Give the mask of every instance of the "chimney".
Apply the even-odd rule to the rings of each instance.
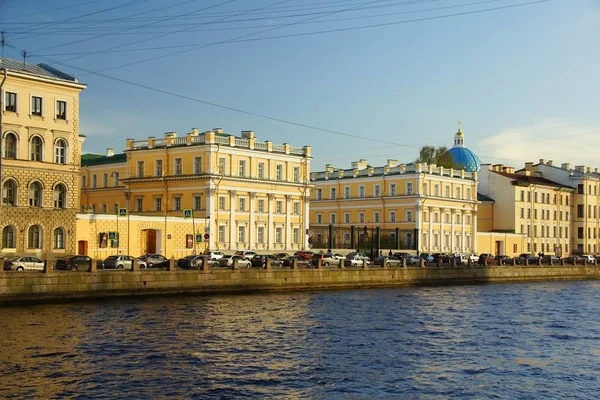
[[[531,171],[533,167],[533,162],[526,162],[525,164],[525,168],[527,171]]]
[[[331,173],[333,172],[333,168],[332,164],[326,164],[325,168],[326,172]]]
[[[553,160],[548,160],[546,164],[550,166],[554,166]]]
[[[393,159],[388,159],[386,165],[390,167],[394,167],[398,165],[398,161]]]
[[[247,131],[241,131],[241,137],[245,139],[254,139],[255,137],[254,131],[250,131],[251,130]]]
[[[213,133],[218,134],[223,134],[223,129],[221,128],[213,128],[212,131]]]
[[[169,138],[173,138],[177,137],[177,136],[176,132],[167,132],[164,134],[164,138],[166,139]]]
[[[192,128],[190,134],[193,136],[198,136],[199,134],[199,129],[195,128]]]
[[[114,155],[114,149],[110,148],[107,148],[106,151],[106,156],[109,157],[113,157]]]
[[[546,160],[544,159],[539,159],[539,164],[541,165],[546,164]]]
[[[571,164],[569,163],[562,163],[561,166],[562,169],[571,170]]]
[[[575,166],[575,170],[579,172],[583,172],[581,173],[585,172],[585,166]]]

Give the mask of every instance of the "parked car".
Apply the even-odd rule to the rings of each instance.
[[[158,254],[149,254],[138,257],[138,260],[140,268],[167,268],[169,265],[169,259],[162,255]]]
[[[451,259],[451,257],[449,254],[445,253],[434,253],[433,255],[432,253],[433,260],[436,261],[441,258],[441,262],[444,263],[449,263]]]
[[[541,261],[545,264],[550,264],[550,262],[551,260],[553,265],[557,265],[560,264],[561,258],[553,255],[547,255],[543,257],[543,261]]]
[[[565,259],[567,264],[574,264],[572,265],[582,264],[584,263],[584,259],[580,256],[576,255],[571,255],[573,256],[568,257]]]
[[[401,260],[402,259],[411,256],[409,253],[403,252],[398,252],[391,255],[394,257]]]
[[[294,259],[295,261],[296,259],[297,266],[300,267],[309,267],[311,263],[311,260],[309,260],[302,258],[298,256],[289,256],[282,258],[283,266],[287,267],[291,267]]]
[[[420,261],[421,258],[416,256],[408,255],[410,256],[405,257],[407,265],[419,265]]]
[[[471,261],[473,263],[477,263],[479,260],[479,256],[476,254],[471,254],[469,255],[468,256],[468,257]]]
[[[595,262],[595,258],[591,255],[582,255],[581,258],[589,264],[594,264]]]
[[[241,255],[226,255],[224,256],[218,260],[220,268],[221,267],[232,267],[234,262],[232,261],[237,260],[237,264],[240,268],[244,267],[248,268],[252,265],[251,264],[250,260],[247,259]]]
[[[134,257],[126,255],[114,255],[106,258],[102,263],[100,268],[109,269],[132,269],[132,264]]]
[[[484,265],[484,260],[486,260],[488,264],[493,263],[494,258],[492,254],[488,253],[482,253],[479,255],[478,264],[480,265]]]
[[[55,263],[54,270],[87,271],[91,268],[92,264],[92,260],[89,256],[81,255],[77,255],[73,256],[68,256],[57,259]]]
[[[388,266],[386,267],[393,266],[401,266],[403,262],[399,259],[392,256],[393,257],[387,256],[382,256],[377,258],[376,258],[374,262],[375,265]]]
[[[195,269],[201,267],[204,259],[207,259],[209,269],[214,267],[219,266],[218,260],[209,258],[208,254],[205,255],[191,255],[181,258],[177,262],[177,267],[183,269]]]
[[[428,253],[420,253],[419,258],[423,259],[427,262],[429,263],[434,261],[434,259],[432,255]]]
[[[274,253],[276,254],[272,254],[274,255],[278,258],[282,260],[283,259],[287,257],[289,257],[291,256],[287,253]]]
[[[270,265],[275,267],[279,267],[283,266],[283,261],[280,259],[275,255],[260,255],[256,254],[250,261],[252,267],[266,267],[266,260],[269,259],[270,261]]]
[[[311,251],[298,251],[294,253],[294,255],[306,260],[312,260],[312,258],[315,253]]]
[[[240,256],[245,259],[249,261],[250,260],[256,255],[256,252],[252,251],[237,251],[236,250],[235,255]]]
[[[207,256],[209,256],[210,260],[217,260],[221,258],[225,255],[225,253],[218,251],[211,251],[204,254]]]
[[[453,253],[451,256],[451,261],[452,259],[456,260],[456,264],[459,265],[467,265],[469,256],[464,254],[457,253]]]
[[[504,255],[498,255],[494,257],[494,263],[498,265],[500,265],[500,261],[501,261],[503,265],[511,265],[512,263],[512,258],[508,256]]]
[[[43,261],[36,257],[14,257],[8,259],[4,261],[4,271],[20,271],[18,272],[27,271],[43,271],[44,265]]]
[[[343,260],[345,258],[343,255],[335,253],[317,253],[313,255],[312,262],[313,266],[317,265],[319,258],[321,261],[321,266],[339,265],[339,260]]]
[[[363,265],[363,261],[366,260],[369,265],[371,262],[369,257],[361,253],[355,252],[350,252],[346,257],[344,261],[344,265],[350,267],[359,267]]]

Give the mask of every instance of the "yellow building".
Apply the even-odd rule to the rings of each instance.
[[[413,164],[399,164],[394,160],[388,160],[386,165],[381,167],[370,167],[365,159],[352,163],[351,169],[337,169],[328,164],[324,172],[311,173],[311,183],[315,186],[311,194],[310,225],[311,244],[316,248],[351,248],[363,251],[385,249],[415,250],[419,252],[472,252],[476,250],[475,232],[477,231],[477,172],[468,172],[419,163]]]
[[[479,176],[479,192],[493,199],[493,231],[508,232],[524,235],[523,245],[517,247],[517,251],[512,251],[508,247],[504,252],[504,247],[498,251],[510,255],[517,253],[543,253],[549,255],[567,256],[572,250],[570,240],[572,215],[571,210],[574,188],[540,176],[527,169],[515,172],[514,168],[498,165],[491,165],[487,164],[482,166]]]
[[[2,90],[2,203],[1,211],[2,239],[2,251],[4,255],[15,254],[35,254],[39,256],[56,255],[76,252],[76,215],[79,208],[79,187],[81,146],[83,139],[79,131],[79,94],[86,87],[75,78],[44,64],[36,65],[3,58],[0,62],[0,68],[7,69],[7,77]]]
[[[118,218],[119,226],[109,224],[110,218],[101,217],[105,221],[100,233],[96,228],[89,228],[85,252],[107,254],[126,251],[133,255],[144,253],[161,253],[167,256],[188,254],[193,250],[251,250],[268,252],[300,250],[307,246],[309,178],[311,155],[310,147],[294,147],[288,144],[275,144],[269,141],[259,142],[252,131],[243,131],[240,137],[225,134],[218,128],[201,134],[196,128],[181,138],[174,132],[166,133],[162,139],[152,137],[141,141],[127,140],[125,154],[116,154],[109,148],[106,156],[89,154],[82,157],[83,174],[81,196],[82,212],[115,216],[121,209],[123,216]],[[117,232],[122,242],[99,239],[110,232]],[[188,213],[191,218],[183,218],[184,212]],[[137,225],[130,225],[133,218]]]

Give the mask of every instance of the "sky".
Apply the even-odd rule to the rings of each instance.
[[[540,158],[600,168],[600,50],[600,0],[166,0],[66,0],[54,3],[43,0],[0,0],[0,24],[5,34],[4,56],[22,60],[21,49],[27,50],[27,62],[49,64],[76,77],[87,86],[80,98],[81,133],[87,136],[83,151],[103,154],[108,146],[122,152],[127,137],[140,140],[174,131],[183,136],[194,127],[204,131],[217,127],[237,136],[243,130],[254,130],[258,140],[313,147],[312,171],[322,170],[326,164],[348,169],[352,161],[365,158],[370,165],[381,166],[390,158],[406,164],[415,160],[422,145],[451,146],[460,119],[467,145],[485,163],[500,163],[517,167]]]

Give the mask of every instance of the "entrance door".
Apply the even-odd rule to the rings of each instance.
[[[88,242],[86,241],[78,241],[78,255],[87,255],[88,253]]]
[[[157,245],[160,236],[156,230],[152,229],[143,229],[140,234],[140,247],[142,251],[142,254],[158,254],[157,251],[159,249],[159,245]]]
[[[504,242],[502,241],[496,241],[495,244],[495,255],[504,255]]]

